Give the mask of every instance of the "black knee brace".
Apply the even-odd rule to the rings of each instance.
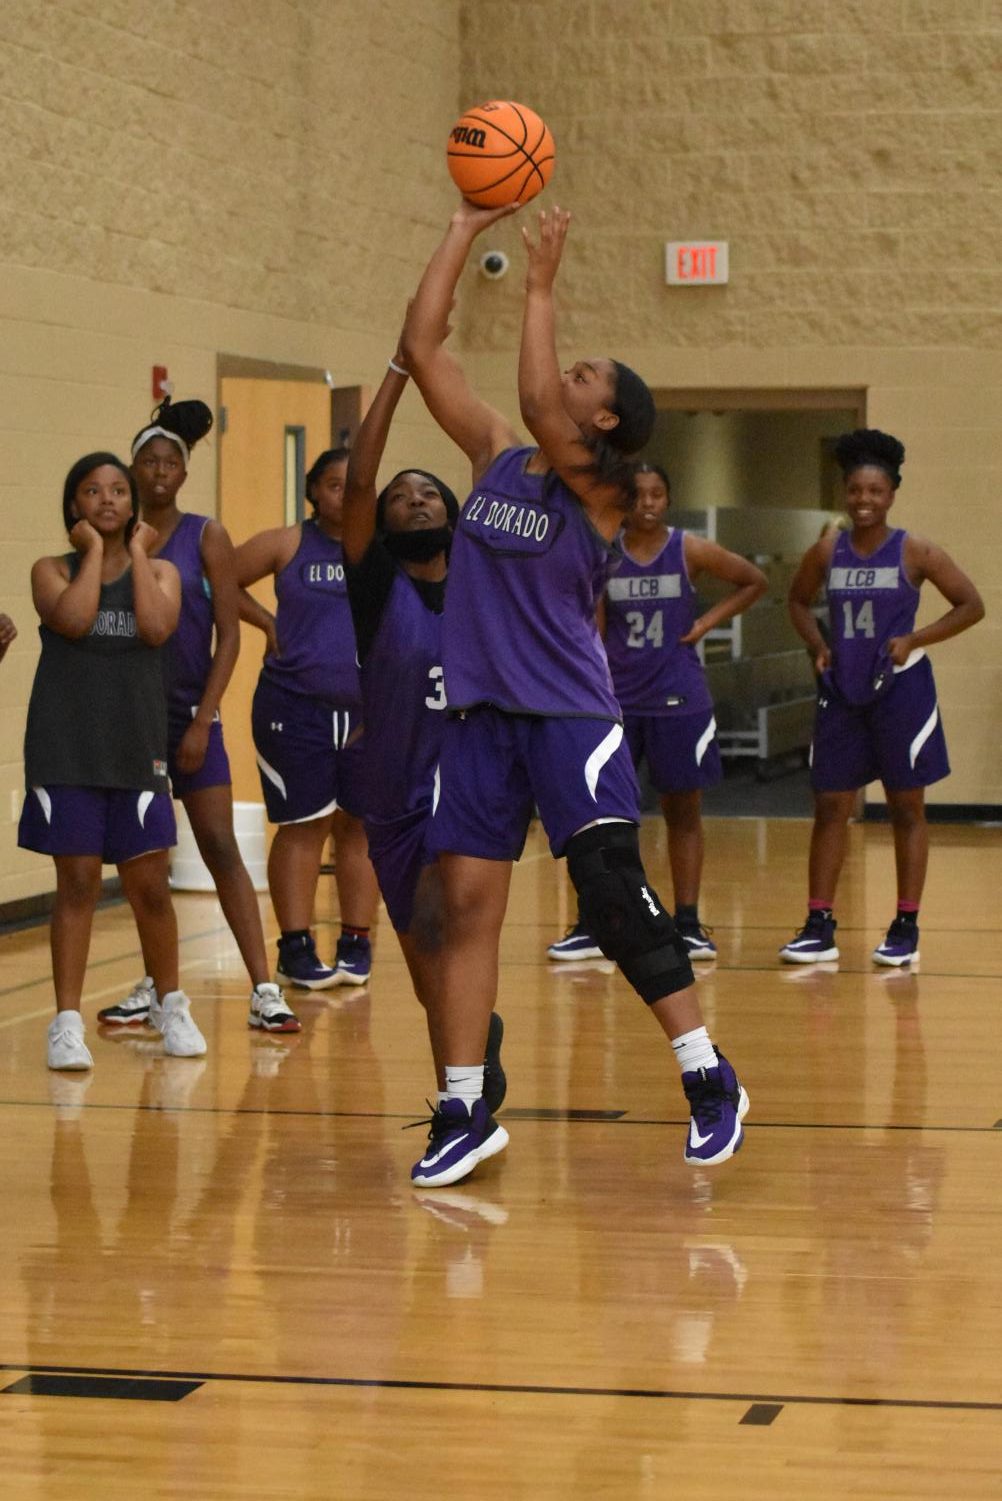
[[[666,912],[647,879],[639,854],[638,827],[620,822],[596,825],[573,836],[566,847],[567,868],[578,894],[581,921],[606,956],[616,962],[625,977],[648,1005],[693,983],[694,979],[689,959],[671,916]]]

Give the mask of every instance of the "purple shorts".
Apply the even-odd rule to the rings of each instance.
[[[428,836],[429,851],[434,855],[446,852],[496,860],[519,859],[534,807],[538,809],[553,854],[560,858],[570,837],[585,825],[605,817],[639,823],[639,787],[621,724],[595,718],[548,717],[507,714],[488,705],[446,717],[439,769],[440,789]]]
[[[168,712],[168,768],[173,796],[182,800],[187,794],[210,787],[231,785],[230,766],[223,739],[222,728],[218,712],[210,726],[207,751],[202,766],[194,773],[185,773],[178,770],[175,759],[178,746],[197,710],[197,705],[187,709],[170,706]]]
[[[851,705],[827,684],[820,686],[811,754],[811,785],[818,791],[851,791],[878,780],[891,792],[928,786],[948,776],[950,769],[931,665],[926,656],[905,671],[895,673],[889,690],[870,705]]]
[[[436,858],[427,852],[427,835],[430,824],[430,810],[425,809],[385,823],[365,819],[369,855],[392,926],[397,933],[408,933],[413,917],[415,893],[422,870]]]
[[[360,737],[351,745],[346,744],[360,723],[360,711],[356,706],[336,707],[329,702],[289,691],[262,677],[255,692],[252,708],[252,730],[268,819],[277,824],[303,822],[329,814],[340,808],[357,816],[362,813],[365,758]]]
[[[715,785],[723,778],[713,710],[693,714],[660,716],[624,713],[624,732],[635,767],[646,759],[654,788],[660,794],[695,791]]]
[[[177,839],[172,799],[168,793],[58,785],[27,790],[18,830],[18,846],[52,856],[99,856],[103,863],[119,865],[152,852],[173,847]]]

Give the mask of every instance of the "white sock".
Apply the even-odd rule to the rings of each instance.
[[[672,1039],[672,1047],[680,1067],[683,1073],[695,1071],[701,1068],[714,1068],[718,1066],[717,1059],[705,1025]]]
[[[445,1071],[446,1090],[439,1093],[438,1104],[443,1103],[447,1099],[462,1099],[470,1112],[475,1101],[483,1095],[484,1075],[484,1066],[446,1066]]]
[[[58,1030],[71,1030],[78,1033],[82,1037],[85,1029],[82,1014],[76,1010],[58,1012],[52,1026]]]

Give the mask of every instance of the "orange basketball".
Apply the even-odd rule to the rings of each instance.
[[[466,110],[449,133],[447,157],[450,174],[465,198],[479,207],[500,207],[515,202],[525,203],[538,194],[550,179],[555,159],[555,148],[551,133],[539,116],[528,107],[509,101],[492,101]]]

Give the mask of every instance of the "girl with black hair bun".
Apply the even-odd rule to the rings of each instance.
[[[822,537],[805,555],[790,586],[790,617],[813,657],[818,677],[818,699],[811,760],[816,809],[809,858],[807,922],[779,952],[785,963],[837,961],[835,896],[857,792],[876,779],[884,784],[894,839],[898,899],[896,915],[871,958],[880,965],[898,967],[919,961],[918,915],[929,857],[924,788],[950,775],[947,751],[927,647],[957,635],[982,619],[985,610],[975,585],[939,546],[887,524],[899,485],[906,450],[898,439],[879,430],[863,429],[841,435],[834,450],[845,480],[845,504],[852,530]],[[941,618],[917,630],[915,624],[920,588],[929,580],[951,607]],[[830,646],[825,641],[811,608],[824,585],[828,595]]]
[[[612,568],[601,604],[600,623],[616,696],[623,710],[625,735],[636,768],[645,759],[666,821],[677,928],[691,960],[713,960],[718,951],[698,911],[704,849],[701,809],[702,790],[722,780],[713,704],[696,645],[707,633],[749,608],[767,589],[767,577],[748,560],[703,537],[669,527],[670,486],[667,473],[659,465],[643,462],[634,465],[637,499],[625,518],[619,541],[622,555]],[[566,936],[546,950],[551,959],[561,961],[600,957],[601,951],[579,920]],[[697,617],[695,581],[702,574],[730,585],[729,591]]]
[[[361,698],[354,632],[347,592],[341,534],[347,449],[337,448],[321,453],[306,474],[306,496],[315,514],[303,522],[264,531],[240,545],[236,554],[243,618],[265,631],[269,645],[253,701],[252,729],[268,818],[278,826],[268,858],[269,887],[280,930],[277,977],[281,984],[313,990],[368,983],[371,967],[370,931],[379,897],[361,820],[360,779],[363,761],[359,746]],[[311,926],[324,846],[333,836],[341,928],[334,966],[318,958]],[[278,606],[274,617],[246,592],[246,585],[272,575]]]
[[[213,426],[212,412],[204,402],[193,400],[174,403],[168,396],[131,442],[132,466],[143,519],[154,531],[153,555],[175,565],[181,577],[182,603],[179,625],[168,650],[168,765],[173,795],[184,804],[200,854],[214,881],[222,909],[239,948],[252,985],[248,1022],[253,1028],[280,1033],[298,1031],[300,1025],[270,978],[258,900],[235,838],[231,778],[219,710],[239,652],[239,595],[232,543],[224,527],[216,520],[179,510],[177,496],[186,479],[191,451]],[[122,1001],[99,1011],[99,1020],[108,1025],[143,1025],[157,999],[153,978],[147,974]]]
[[[167,720],[161,652],[178,623],[181,583],[173,564],[150,556],[157,534],[139,518],[135,484],[124,464],[111,452],[87,454],[71,467],[64,484],[63,516],[73,551],[37,560],[31,572],[32,595],[40,620],[41,654],[32,687],[25,739],[26,796],[17,836],[21,847],[53,856],[57,883],[51,938],[57,1014],[48,1031],[48,1064],[51,1069],[81,1070],[93,1067],[80,1010],[93,915],[100,894],[102,863],[115,863],[141,935],[144,959],[157,991],[150,1018],[162,1035],[167,1054],[198,1057],[207,1050],[178,981],[178,938],[168,879],[169,850],[177,838],[167,775]]]
[[[443,669],[448,708],[439,767],[439,793],[427,846],[440,857],[446,931],[437,1022],[445,1078],[425,1155],[411,1173],[415,1185],[438,1186],[460,1180],[507,1145],[507,1132],[494,1119],[484,1099],[484,1053],[498,984],[498,948],[514,860],[520,856],[535,804],[556,857],[566,855],[584,923],[651,1009],[674,1047],[692,1116],[684,1156],[692,1164],[720,1163],[739,1149],[748,1100],[730,1064],[715,1051],[703,1024],[686,947],[647,878],[638,852],[639,791],[594,614],[616,537],[636,492],[631,457],[649,438],[656,411],[651,393],[637,373],[608,356],[579,359],[561,374],[556,355],[553,289],[570,221],[566,212],[540,213],[538,239],[523,231],[528,262],[518,381],[521,412],[535,442],[523,446],[506,420],[477,397],[443,344],[456,285],[477,234],[515,208],[485,211],[463,201],[424,273],[405,326],[403,357],[432,414],[472,463],[473,490],[461,511],[451,556],[443,630]]]

